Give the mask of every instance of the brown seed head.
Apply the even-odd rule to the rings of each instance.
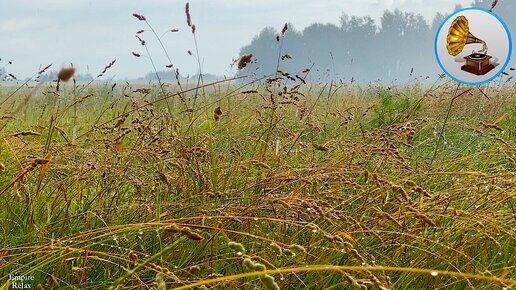
[[[43,74],[46,70],[52,66],[52,64],[47,65],[45,68],[44,68],[38,72],[38,76],[39,75]]]
[[[288,25],[289,24],[285,23],[283,28],[281,34],[284,35],[288,29]]]
[[[59,71],[58,75],[58,79],[61,81],[67,82],[68,81],[73,77],[76,71],[77,70],[73,67],[69,67],[67,68],[63,68]]]
[[[97,77],[97,78],[103,76],[107,71],[109,69],[115,64],[116,60],[115,58],[114,60],[107,65],[104,69]]]
[[[215,121],[219,121],[221,116],[222,116],[223,113],[219,105],[214,111],[214,117]]]
[[[139,41],[142,46],[145,46],[145,40],[144,40],[137,35],[136,36],[136,37]]]
[[[253,55],[254,54],[246,54],[241,57],[238,63],[238,69],[240,69],[240,70],[244,68],[251,62]]]
[[[292,55],[291,57],[289,54],[285,54],[282,56],[281,57],[282,60],[288,59],[292,59]]]
[[[137,18],[137,19],[141,21],[145,21],[146,19],[144,16],[136,13],[133,13],[133,16]]]
[[[492,12],[493,10],[496,6],[498,2],[498,0],[493,0],[492,5],[491,3],[491,7],[489,11]]]
[[[192,23],[190,13],[189,6],[189,2],[187,2],[185,7],[185,11],[187,18],[187,25],[190,27],[192,27]]]

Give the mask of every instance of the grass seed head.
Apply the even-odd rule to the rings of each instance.
[[[280,288],[278,284],[275,281],[274,277],[273,277],[269,275],[265,275],[259,278],[264,285],[264,288],[267,290],[279,290]]]
[[[190,230],[190,229],[185,228],[183,229],[187,229],[187,231],[183,230],[180,232],[182,233],[189,239],[199,241],[197,240],[201,240],[204,238],[201,235]]]
[[[219,121],[223,113],[219,105],[214,111],[214,117],[215,121]]]
[[[288,27],[288,23],[285,23],[283,28],[281,32],[282,36],[285,35],[286,31],[287,33]]]
[[[243,263],[244,267],[251,271],[265,271],[266,269],[266,268],[263,264],[255,262],[248,258],[243,259]]]
[[[247,66],[251,61],[253,56],[253,54],[246,54],[241,57],[238,63],[238,69],[241,70]]]
[[[278,255],[282,255],[283,254],[281,246],[280,246],[277,244],[273,242],[270,245],[272,250]]]
[[[185,6],[185,12],[187,19],[187,25],[190,27],[192,27],[192,23],[191,19],[189,2],[187,2]]]
[[[144,16],[136,13],[131,14],[136,18],[141,21],[145,21],[146,19]]]
[[[304,247],[297,244],[293,244],[289,246],[289,250],[290,249],[296,252],[301,253],[306,253],[306,249]]]
[[[13,137],[24,136],[40,136],[41,134],[37,132],[31,131],[20,131],[22,132],[17,132],[12,135]]]
[[[57,75],[59,80],[62,81],[66,82],[70,80],[74,75],[76,71],[77,70],[73,67],[68,67],[66,68],[62,68]]]
[[[246,250],[244,246],[240,243],[235,242],[231,241],[228,244],[229,248],[237,252],[246,253]]]
[[[163,273],[159,272],[161,273],[157,273],[155,280],[156,281],[157,289],[160,290],[166,290],[166,284],[164,278]]]
[[[296,253],[293,251],[289,249],[284,249],[283,252],[284,255],[290,257],[294,258],[295,256],[296,258]]]
[[[138,260],[138,256],[137,255],[132,249],[129,254],[129,257],[131,261],[133,264],[137,264]]]

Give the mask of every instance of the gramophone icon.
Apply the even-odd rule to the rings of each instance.
[[[469,55],[464,58],[466,63],[460,68],[464,71],[477,75],[484,75],[495,68],[491,61],[492,56],[487,55],[488,48],[486,42],[474,36],[469,30],[469,24],[467,18],[464,16],[458,16],[453,22],[448,32],[447,39],[447,48],[449,55],[456,56],[463,51],[465,45],[477,43],[483,44],[483,49]]]

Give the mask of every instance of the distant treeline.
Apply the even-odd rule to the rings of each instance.
[[[298,32],[291,24],[282,42],[282,52],[279,56],[280,43],[276,39],[279,33],[277,28],[267,27],[254,38],[250,44],[241,48],[240,55],[252,53],[255,61],[239,73],[247,75],[253,73],[259,76],[274,73],[279,59],[286,54],[292,57],[280,61],[280,69],[289,72],[297,72],[313,65],[311,76],[313,80],[329,81],[329,80],[349,82],[353,80],[364,82],[379,80],[386,82],[396,81],[405,82],[416,78],[434,80],[441,71],[434,56],[434,39],[439,26],[448,15],[436,14],[432,23],[428,23],[421,15],[396,10],[385,11],[378,24],[370,17],[359,17],[343,14],[340,19],[340,25],[315,23]],[[512,32],[516,34],[516,0],[500,0],[494,10],[504,21]],[[492,0],[476,0],[471,7],[491,8]],[[456,6],[455,11],[463,7]]]

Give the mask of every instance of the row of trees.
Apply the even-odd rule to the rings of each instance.
[[[390,82],[396,80],[403,82],[416,78],[423,80],[427,78],[435,79],[440,70],[434,55],[434,41],[437,30],[447,15],[438,13],[430,24],[420,15],[397,10],[393,11],[385,11],[378,24],[371,17],[341,16],[339,25],[314,23],[302,31],[298,31],[290,25],[289,30],[284,37],[282,47],[282,54],[290,54],[292,58],[281,61],[280,68],[286,71],[300,71],[313,65],[312,77],[321,81],[336,80],[365,82],[378,80]],[[278,33],[276,29],[268,27],[263,30],[250,43],[241,49],[241,55],[252,53],[256,61],[245,69],[241,74],[255,73],[259,75],[271,74],[276,70],[280,45],[276,40]],[[501,0],[494,11],[516,32],[516,22],[512,14],[516,12],[516,1]],[[490,8],[492,1],[484,0],[477,0],[471,6],[476,7]],[[463,8],[456,5],[456,10]]]

